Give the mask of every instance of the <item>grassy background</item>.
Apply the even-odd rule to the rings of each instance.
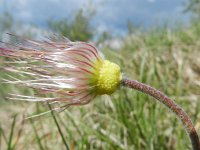
[[[139,92],[124,88],[123,87],[112,95],[99,97],[95,99],[88,105],[81,107],[72,107],[59,114],[56,114],[54,119],[51,114],[23,121],[23,116],[31,115],[46,111],[48,108],[45,104],[39,103],[12,101],[5,100],[7,93],[28,93],[32,94],[35,92],[17,87],[1,84],[0,89],[0,150],[36,150],[54,150],[56,149],[63,150],[67,149],[66,142],[70,150],[98,150],[102,149],[109,150],[176,150],[184,150],[191,149],[191,145],[188,137],[182,125],[179,121],[169,110],[152,98]],[[159,89],[175,100],[191,117],[194,122],[195,126],[200,134],[200,60],[200,25],[195,24],[187,28],[184,28],[174,31],[166,29],[159,29],[155,28],[148,32],[139,32],[133,35],[131,34],[126,37],[121,39],[123,44],[121,50],[115,50],[108,46],[103,48],[103,52],[106,58],[120,65],[122,69],[124,77],[135,79]],[[1,71],[0,75],[3,79],[6,75]],[[62,134],[59,133],[58,126],[61,131]],[[64,143],[61,136],[64,136]]]

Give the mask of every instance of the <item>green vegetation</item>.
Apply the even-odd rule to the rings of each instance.
[[[156,102],[153,98],[133,90],[122,88],[110,96],[104,96],[94,99],[90,104],[80,107],[71,107],[59,114],[55,114],[55,119],[50,112],[46,115],[28,120],[23,121],[23,115],[29,116],[43,112],[48,110],[48,105],[41,103],[37,103],[6,100],[7,93],[22,93],[34,95],[34,92],[22,88],[1,84],[0,89],[0,149],[15,150],[27,149],[32,150],[36,149],[43,150],[52,150],[59,149],[64,150],[68,147],[72,150],[101,150],[99,149],[111,150],[188,150],[192,148],[188,137],[185,133],[183,126],[173,114],[161,104]],[[122,39],[123,47],[119,50],[115,50],[109,47],[104,47],[103,52],[106,58],[120,65],[124,73],[124,76],[141,81],[154,87],[161,90],[183,107],[185,111],[189,114],[194,122],[199,134],[200,134],[200,89],[200,42],[200,24],[195,23],[187,28],[181,28],[175,31],[167,29],[153,29],[147,32],[141,32],[137,31],[137,34],[130,34],[126,37]],[[1,69],[0,77],[6,77]]]
[[[78,10],[80,11],[77,11],[72,21],[71,22],[66,19],[62,19],[58,21],[50,21],[49,24],[49,28],[55,32],[57,32],[63,35],[64,36],[68,37],[69,39],[73,41],[76,40],[83,41],[87,41],[93,37],[94,32],[92,32],[92,28],[90,24],[90,22],[94,14],[94,12],[91,12],[87,14],[86,15],[82,9]]]
[[[188,11],[192,12],[194,16],[197,20],[200,19],[200,0],[189,0],[186,6],[186,11]]]

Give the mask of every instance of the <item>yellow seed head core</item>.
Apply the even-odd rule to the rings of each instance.
[[[100,62],[102,63],[98,63],[97,62],[98,70],[96,73],[96,86],[95,93],[96,91],[98,95],[108,94],[112,94],[115,90],[116,91],[119,86],[121,78],[121,74],[120,67],[118,65],[107,60],[104,60]]]

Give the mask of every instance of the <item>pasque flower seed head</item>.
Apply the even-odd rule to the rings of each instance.
[[[120,83],[121,77],[120,67],[116,64],[104,59],[100,53],[98,49],[91,44],[84,42],[72,42],[66,38],[59,38],[55,36],[47,41],[37,41],[29,40],[11,35],[9,37],[12,42],[6,43],[0,47],[0,55],[9,58],[9,62],[13,62],[12,66],[8,66],[4,68],[5,70],[28,76],[28,79],[22,79],[6,80],[6,82],[11,83],[33,88],[37,90],[41,93],[52,93],[56,95],[56,97],[35,97],[20,95],[15,95],[12,99],[32,101],[64,102],[69,104],[65,106],[74,105],[81,105],[86,104],[96,97],[97,95],[110,94],[114,92],[118,88]]]

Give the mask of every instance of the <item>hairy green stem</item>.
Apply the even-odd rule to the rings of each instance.
[[[187,132],[188,133],[192,144],[193,150],[200,150],[200,143],[198,135],[194,126],[190,118],[183,109],[179,106],[171,99],[164,94],[158,90],[152,87],[145,84],[139,82],[135,80],[123,79],[122,78],[121,84],[126,87],[132,88],[147,94],[153,97],[166,106],[173,112],[176,114],[176,115],[181,121],[185,127]]]

